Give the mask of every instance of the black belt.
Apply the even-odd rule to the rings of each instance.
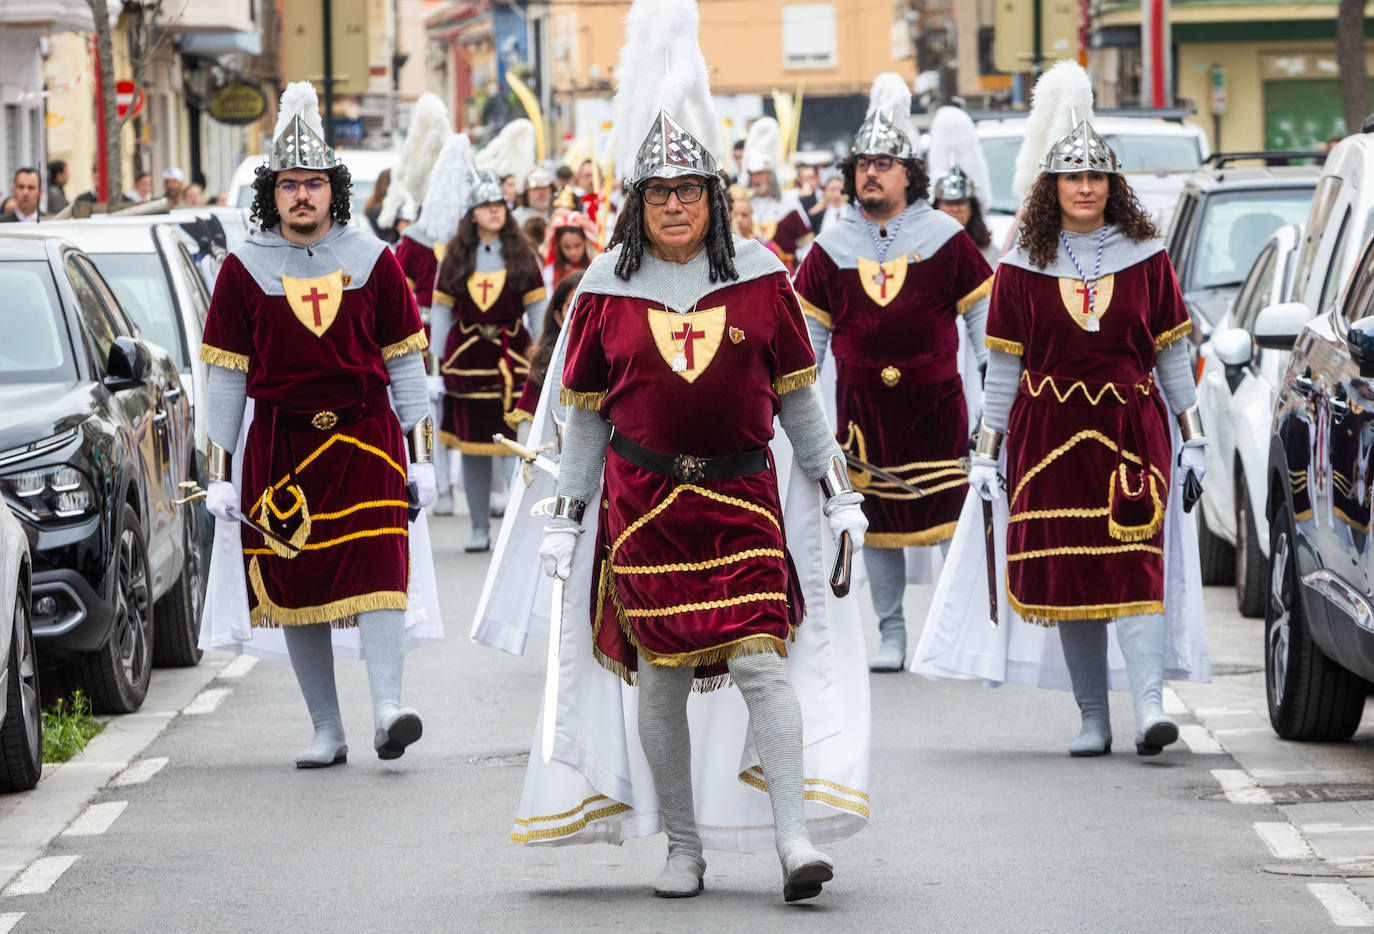
[[[610,440],[610,448],[623,458],[638,467],[673,478],[684,483],[726,479],[757,474],[768,468],[767,448],[762,448],[741,453],[706,458],[687,455],[670,456],[646,449],[619,433],[615,433]]]
[[[291,431],[327,431],[351,425],[391,408],[387,393],[384,388],[345,406],[317,412],[297,412],[274,406],[274,426]]]

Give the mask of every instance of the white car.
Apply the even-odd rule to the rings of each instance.
[[[43,745],[38,666],[34,645],[30,612],[32,571],[27,536],[4,501],[0,499],[0,792],[24,791],[35,787],[41,774]]]
[[[1253,330],[1260,309],[1283,301],[1291,290],[1296,259],[1302,243],[1302,226],[1291,223],[1278,229],[1260,251],[1231,308],[1199,352],[1198,406],[1210,441],[1207,452],[1208,470],[1199,507],[1199,542],[1204,579],[1220,583],[1234,579],[1238,610],[1245,616],[1262,617],[1266,593],[1269,528],[1264,480],[1268,464],[1274,402],[1289,359],[1288,351],[1255,347]]]
[[[351,215],[355,224],[363,221],[364,207],[381,172],[395,167],[399,159],[399,153],[391,151],[383,152],[364,150],[337,150],[337,157],[348,168],[351,180]],[[255,170],[266,163],[266,155],[253,155],[245,158],[234,172],[227,191],[227,205],[233,207],[251,207],[255,196],[252,186],[255,176]]]

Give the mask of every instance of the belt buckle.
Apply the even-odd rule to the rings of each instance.
[[[478,324],[479,332],[483,338],[489,341],[495,341],[501,333],[501,326],[494,324]]]
[[[883,368],[880,373],[880,377],[885,386],[891,388],[896,386],[900,381],[902,377],[902,373],[897,367],[889,365]]]
[[[704,477],[706,466],[705,460],[691,455],[681,454],[673,458],[672,471],[673,477],[681,482],[688,483],[700,482]]]
[[[311,420],[311,425],[318,430],[325,431],[332,429],[338,424],[339,418],[335,412],[326,410],[316,413]]]

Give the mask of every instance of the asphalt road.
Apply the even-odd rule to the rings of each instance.
[[[245,672],[241,661],[217,678],[136,757],[130,773],[96,792],[90,809],[0,894],[0,932],[563,931],[833,931],[843,925],[877,931],[1305,932],[1374,924],[1363,876],[1374,875],[1374,807],[1267,791],[1264,787],[1362,781],[1374,763],[1374,715],[1352,745],[1298,748],[1275,740],[1264,718],[1260,622],[1237,617],[1229,590],[1209,591],[1209,631],[1218,677],[1212,685],[1180,686],[1172,697],[1188,739],[1154,760],[1132,755],[1129,695],[1112,695],[1117,754],[1100,759],[1072,760],[1063,751],[1078,722],[1070,695],[1016,686],[990,690],[971,683],[929,682],[904,673],[874,677],[873,822],[857,836],[827,848],[837,863],[836,879],[815,901],[785,907],[773,854],[711,854],[702,898],[658,901],[647,888],[663,858],[662,837],[609,846],[521,849],[507,842],[541,691],[543,645],[516,659],[469,643],[466,637],[487,557],[463,555],[464,518],[437,521],[435,543],[449,639],[408,656],[405,697],[425,716],[425,737],[400,760],[384,764],[372,756],[370,709],[362,663],[338,662],[339,685],[353,753],[345,767],[309,772],[292,769],[291,758],[309,739],[309,720],[289,668],[264,662]],[[920,621],[927,589],[909,590],[909,618]],[[25,806],[0,808],[0,841]],[[46,785],[82,768],[79,760],[44,779]],[[205,680],[230,659],[207,655]],[[53,810],[56,835],[71,818]]]

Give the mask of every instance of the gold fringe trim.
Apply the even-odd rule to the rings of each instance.
[[[1193,329],[1193,324],[1190,318],[1177,326],[1155,337],[1154,342],[1156,350],[1161,350],[1180,338],[1190,333]]]
[[[453,433],[441,430],[438,434],[438,439],[448,447],[457,449],[462,453],[472,455],[495,456],[502,456],[509,455],[510,451],[502,445],[494,443],[472,442],[463,440]]]
[[[416,287],[416,280],[408,276],[405,276],[405,280],[409,288],[414,291]]]
[[[247,355],[239,354],[217,348],[207,344],[202,344],[200,351],[200,359],[209,364],[229,369],[239,370],[247,373],[250,359]]]
[[[405,610],[407,606],[407,594],[403,591],[382,591],[350,597],[317,606],[297,608],[285,608],[273,603],[266,593],[257,556],[249,561],[249,581],[258,603],[250,612],[250,623],[255,628],[278,628],[282,626],[304,625],[327,622],[338,628],[350,628],[357,625],[356,615],[376,610]]]
[[[956,303],[956,313],[962,315],[971,307],[983,298],[990,296],[995,276],[990,275],[977,287]]]
[[[1156,479],[1152,474],[1147,479],[1154,510],[1149,523],[1137,526],[1124,526],[1118,523],[1111,513],[1117,486],[1117,472],[1113,472],[1109,485],[1108,508],[1108,530],[1111,538],[1125,542],[1143,542],[1152,540],[1162,527],[1165,513],[1159,494]],[[1123,491],[1125,484],[1125,465],[1121,464],[1119,469]]]
[[[522,304],[527,307],[536,302],[542,300],[546,297],[546,289],[542,286],[537,288],[526,293],[522,296]]]
[[[580,814],[572,823],[557,827],[537,829],[522,833],[514,830],[510,835],[511,843],[524,844],[567,836],[580,831],[593,821],[631,811],[631,805],[617,802],[582,813],[588,804],[610,800],[606,795],[598,795],[587,799],[571,810],[562,814],[546,817],[535,817],[527,819],[516,818],[515,824],[527,827],[532,823],[548,820],[558,820]]]
[[[809,317],[819,322],[828,330],[833,330],[833,325],[832,316],[828,313],[810,302],[798,292],[797,296],[804,316]]]
[[[865,533],[864,541],[865,547],[893,548],[934,545],[952,538],[958,523],[953,521],[912,533]]]
[[[818,367],[814,365],[804,369],[787,374],[774,380],[772,386],[775,393],[780,396],[786,393],[815,384],[818,378]]]
[[[429,341],[423,329],[402,340],[392,344],[387,345],[381,348],[384,362],[389,361],[395,358],[412,352],[425,350],[429,345]]]
[[[607,396],[607,391],[593,392],[579,392],[563,387],[560,391],[560,402],[565,406],[571,406],[590,411],[598,411]]]
[[[1024,347],[1023,343],[1008,340],[989,335],[984,338],[985,345],[987,348],[1019,356],[1024,355]]]
[[[523,410],[517,408],[504,414],[503,418],[505,422],[513,431],[518,429],[518,427],[522,422],[527,421],[532,423],[533,419],[531,414]]]
[[[1165,613],[1162,600],[1137,601],[1125,603],[1071,606],[1048,606],[1024,604],[1012,594],[1009,585],[1006,594],[1010,604],[1016,613],[1028,622],[1047,627],[1053,627],[1056,621],[1115,619],[1129,616]]]
[[[452,308],[455,303],[453,296],[436,288],[432,293],[432,301],[431,308],[440,304],[444,304]]]

